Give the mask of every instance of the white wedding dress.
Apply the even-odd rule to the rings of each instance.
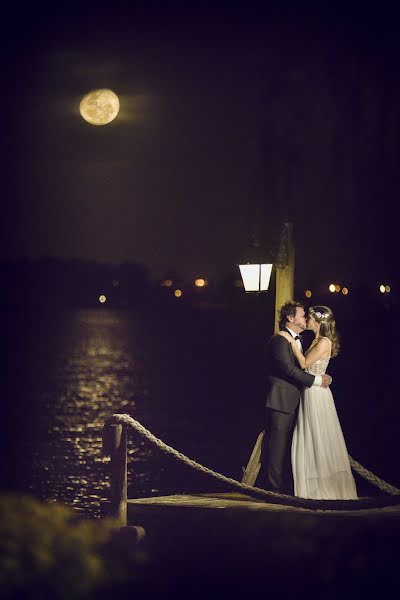
[[[357,499],[356,485],[351,470],[346,446],[330,388],[323,388],[316,385],[305,389],[300,402],[298,419],[293,436],[291,453],[295,495],[303,498],[324,499]],[[323,375],[326,371],[330,357],[318,360],[306,370],[313,375]]]

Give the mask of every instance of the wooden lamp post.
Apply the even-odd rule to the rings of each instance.
[[[283,304],[293,299],[294,293],[294,265],[295,257],[293,235],[293,224],[287,221],[283,226],[280,237],[279,249],[273,264],[268,265],[260,263],[243,265],[239,265],[244,285],[246,292],[256,291],[257,292],[268,290],[269,280],[272,270],[273,265],[276,269],[276,285],[274,333],[279,330],[279,311]],[[242,483],[252,486],[255,484],[261,467],[261,455],[263,440],[266,432],[262,430],[258,437],[242,479]],[[266,276],[269,272],[267,284],[266,282]]]

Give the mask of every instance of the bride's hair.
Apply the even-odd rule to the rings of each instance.
[[[340,348],[340,342],[339,335],[336,329],[336,325],[332,311],[329,307],[318,305],[319,306],[314,306],[309,309],[309,314],[313,316],[318,324],[320,325],[319,336],[326,337],[330,340],[332,344],[331,354],[332,358],[338,355]]]

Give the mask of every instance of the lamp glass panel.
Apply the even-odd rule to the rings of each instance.
[[[246,292],[256,291],[260,291],[260,264],[255,264],[251,265],[247,264],[245,265],[239,265],[244,287]]]
[[[260,291],[264,291],[268,290],[269,286],[272,269],[273,264],[264,264],[260,265],[261,269],[260,282]]]

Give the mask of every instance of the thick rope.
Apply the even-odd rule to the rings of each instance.
[[[393,505],[400,504],[400,490],[388,484],[386,484],[391,490],[392,498],[383,497],[371,498],[366,498],[354,500],[323,500],[305,499],[277,493],[253,486],[248,485],[214,471],[193,460],[162,441],[149,431],[139,422],[126,414],[113,414],[108,421],[108,424],[113,423],[123,424],[134,429],[163,451],[184,463],[190,467],[210,476],[215,479],[245,493],[250,496],[263,499],[271,503],[282,504],[311,509],[325,510],[346,509],[351,510],[365,508],[374,508]],[[372,476],[380,481],[382,481],[353,460],[351,459],[353,463]]]
[[[391,495],[396,495],[400,493],[400,490],[394,486],[383,480],[368,470],[355,460],[349,455],[349,459],[352,469],[356,472],[362,477],[381,490]]]

